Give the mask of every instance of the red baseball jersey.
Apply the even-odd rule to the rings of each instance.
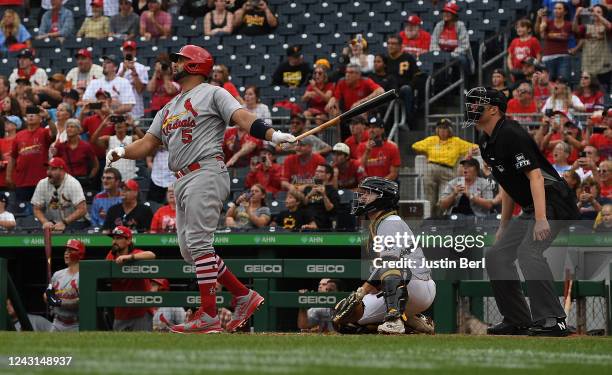
[[[11,156],[16,160],[15,169],[15,185],[18,187],[27,187],[36,186],[39,181],[47,176],[47,169],[44,164],[48,161],[49,151],[49,147],[52,141],[49,129],[39,127],[34,130],[25,129],[18,132],[13,142]]]
[[[113,279],[111,283],[112,291],[130,291],[149,292],[151,288],[150,281],[149,279]],[[116,320],[126,320],[140,318],[150,311],[150,308],[144,307],[127,308],[125,307],[114,307],[114,314]],[[116,258],[110,250],[106,257],[106,260],[114,261]],[[141,249],[134,249],[128,254],[135,254],[143,252]]]

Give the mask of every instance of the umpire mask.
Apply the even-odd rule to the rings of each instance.
[[[462,125],[464,129],[465,128],[475,126],[478,122],[485,108],[485,105],[490,104],[490,100],[487,96],[487,90],[483,87],[477,87],[470,89],[466,95],[465,106],[465,110],[464,114],[465,120]]]

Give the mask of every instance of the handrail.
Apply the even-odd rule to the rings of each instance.
[[[432,73],[427,79],[425,85],[425,119],[429,118],[430,109],[430,105],[432,104],[447,94],[458,86],[460,86],[461,94],[465,89],[464,85],[465,83],[465,79],[464,72],[458,60],[453,59],[446,64],[442,67]],[[449,86],[434,96],[430,98],[431,88],[431,83],[433,78],[443,73],[454,65],[458,65],[460,68],[460,79]],[[463,95],[460,95],[461,99],[460,108],[463,109]]]
[[[406,115],[404,107],[402,104],[400,99],[395,99],[387,109],[384,119],[385,124],[390,114],[391,110],[393,110],[394,118],[393,126],[389,132],[388,139],[396,143],[396,145],[399,141],[399,128],[406,124]]]
[[[483,73],[484,69],[490,66],[500,59],[507,55],[508,42],[511,26],[508,26],[498,34],[492,36],[485,40],[481,42],[479,46],[478,57],[478,85],[481,86],[483,85]],[[486,45],[492,41],[497,39],[501,36],[503,36],[503,43],[504,47],[501,53],[498,54],[487,61],[483,63],[484,55],[486,49]],[[503,64],[505,73],[508,73],[507,68],[507,64]]]

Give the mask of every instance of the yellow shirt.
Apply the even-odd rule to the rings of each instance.
[[[81,37],[97,39],[106,38],[110,33],[110,21],[109,17],[102,16],[95,19],[92,17],[87,17],[81,27],[77,34],[78,37]]]
[[[442,142],[439,137],[435,135],[426,138],[413,144],[412,147],[414,151],[424,154],[427,156],[429,162],[441,164],[451,167],[454,167],[460,159],[466,155],[470,149],[476,147],[476,145],[461,139],[461,138],[454,136]]]

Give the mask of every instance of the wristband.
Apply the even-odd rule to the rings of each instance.
[[[266,140],[265,136],[266,136],[267,131],[272,128],[272,127],[268,125],[261,119],[256,119],[251,125],[250,131],[250,135],[254,137],[262,140]]]

